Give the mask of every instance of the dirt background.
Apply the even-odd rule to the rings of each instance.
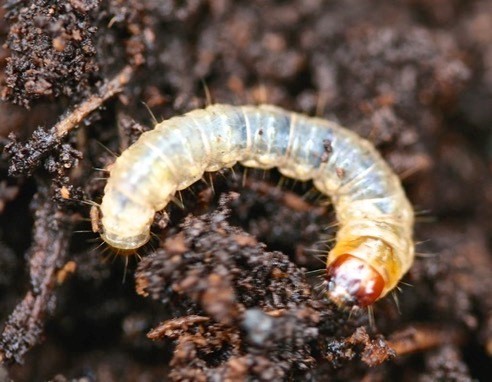
[[[492,374],[492,259],[491,255],[492,207],[492,1],[468,0],[331,1],[313,0],[273,1],[190,0],[100,0],[39,1],[3,0],[0,31],[4,44],[0,50],[1,79],[0,132],[4,154],[0,167],[0,360],[0,380],[45,381],[270,380],[459,381],[488,380]],[[237,104],[266,102],[304,113],[336,120],[371,140],[399,174],[418,215],[416,235],[418,257],[397,294],[398,305],[390,296],[374,305],[375,324],[371,325],[366,311],[346,312],[324,300],[317,287],[322,279],[323,257],[336,230],[332,210],[308,185],[282,179],[275,171],[222,171],[182,194],[184,209],[170,205],[170,224],[162,213],[155,218],[155,240],[140,252],[144,259],[117,257],[103,246],[88,221],[90,206],[83,201],[100,201],[107,174],[101,170],[153,123],[149,108],[158,121],[212,102]]]

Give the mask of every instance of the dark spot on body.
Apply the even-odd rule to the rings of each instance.
[[[329,158],[333,151],[332,145],[332,141],[328,139],[324,139],[323,142],[323,146],[324,150],[321,156],[321,162],[323,163],[327,162]]]

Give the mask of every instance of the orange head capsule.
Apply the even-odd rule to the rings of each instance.
[[[341,305],[356,305],[364,307],[373,304],[380,296],[385,286],[385,282],[382,276],[370,265],[365,261],[349,254],[345,254],[340,256],[328,266],[326,275],[327,285],[327,293],[330,299]]]

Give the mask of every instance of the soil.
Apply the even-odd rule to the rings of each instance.
[[[0,107],[0,138],[4,156],[0,164],[0,380],[31,381],[290,380],[334,381],[343,380],[459,381],[488,380],[492,374],[492,174],[492,0],[414,0],[346,1],[118,0],[6,0],[0,14],[2,103]],[[90,222],[91,204],[101,201],[107,169],[116,156],[158,121],[213,102],[238,104],[266,102],[303,113],[335,120],[372,141],[399,175],[418,215],[415,235],[418,257],[396,293],[377,302],[370,311],[343,309],[327,301],[319,291],[326,255],[336,231],[336,217],[324,198],[309,185],[282,178],[277,172],[247,171],[239,166],[213,174],[180,195],[181,200],[156,216],[151,243],[134,256],[120,255],[102,245]]]

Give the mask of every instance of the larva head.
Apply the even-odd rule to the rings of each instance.
[[[364,307],[372,304],[380,297],[385,285],[383,277],[370,265],[365,261],[349,254],[345,254],[340,256],[332,263],[328,266],[326,276],[328,297],[339,305],[347,306],[354,305]]]
[[[372,304],[379,298],[383,297],[396,283],[399,278],[398,274],[399,264],[395,259],[392,247],[382,240],[374,237],[364,237],[355,237],[341,238],[329,254],[326,275],[328,297],[340,305],[350,305],[367,306]]]

